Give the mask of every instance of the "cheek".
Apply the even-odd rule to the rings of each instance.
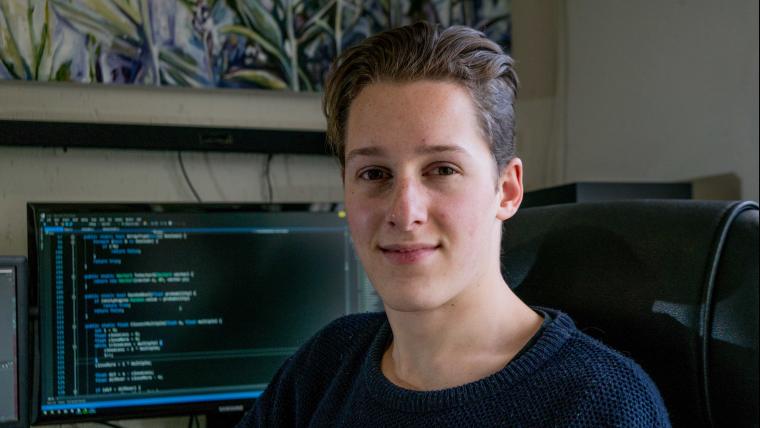
[[[360,215],[354,211],[349,210],[347,206],[347,216],[349,231],[353,241],[357,245],[365,241],[366,227],[366,223]]]
[[[470,242],[470,238],[475,234],[478,228],[477,225],[478,221],[472,209],[461,205],[459,205],[448,210],[446,214],[440,216],[444,226],[448,229],[456,232],[455,234],[458,239],[462,240],[466,243]]]
[[[473,195],[465,195],[461,200],[453,201],[449,200],[442,206],[438,216],[443,227],[453,232],[460,240],[464,240],[466,244],[473,243],[470,238],[476,237],[483,233],[486,226],[490,224],[489,220],[495,215],[490,199],[486,198],[480,198],[476,199],[471,197]]]
[[[349,230],[356,245],[368,242],[371,238],[373,226],[373,217],[375,210],[367,203],[356,197],[348,192],[345,195],[345,200]]]

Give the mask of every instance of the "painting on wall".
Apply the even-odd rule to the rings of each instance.
[[[422,20],[439,23],[444,26],[463,24],[478,28],[509,51],[511,44],[511,0],[129,0],[0,0],[0,79],[77,82],[82,83],[225,88],[287,89],[297,91],[320,91],[332,59],[344,49],[381,30]]]

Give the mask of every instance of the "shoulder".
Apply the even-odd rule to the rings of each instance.
[[[306,368],[311,379],[320,374],[326,379],[330,379],[341,365],[350,364],[355,365],[364,359],[366,352],[381,326],[387,321],[384,313],[364,313],[344,316],[333,321],[321,329],[311,338],[283,365],[283,369],[300,373]]]
[[[630,358],[615,350],[596,339],[574,328],[560,354],[561,364],[567,374],[567,380],[576,386],[577,424],[582,426],[595,424],[601,422],[612,425],[637,426],[669,426],[668,415],[663,401],[655,384],[643,368]],[[585,420],[590,415],[595,415],[594,423]]]

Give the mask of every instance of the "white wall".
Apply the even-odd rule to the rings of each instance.
[[[741,179],[741,197],[758,201],[758,0],[715,1],[711,0],[585,0],[566,2],[566,36],[567,62],[565,182],[589,180],[672,181],[717,174],[734,173]]]
[[[520,82],[516,109],[517,117],[516,143],[518,156],[523,160],[525,190],[529,191],[561,184],[564,178],[564,121],[565,67],[563,43],[565,27],[565,4],[563,0],[546,0],[538,1],[522,0],[513,2],[513,55]]]
[[[126,85],[102,85],[92,84],[24,82],[0,80],[0,119],[122,123],[161,124],[201,126],[242,127],[313,130],[325,129],[325,122],[321,112],[319,94],[256,90],[196,89]]]

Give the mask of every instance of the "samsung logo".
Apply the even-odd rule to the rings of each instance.
[[[230,412],[240,412],[244,411],[244,407],[241,403],[241,405],[235,405],[219,406],[217,410],[221,413]]]

